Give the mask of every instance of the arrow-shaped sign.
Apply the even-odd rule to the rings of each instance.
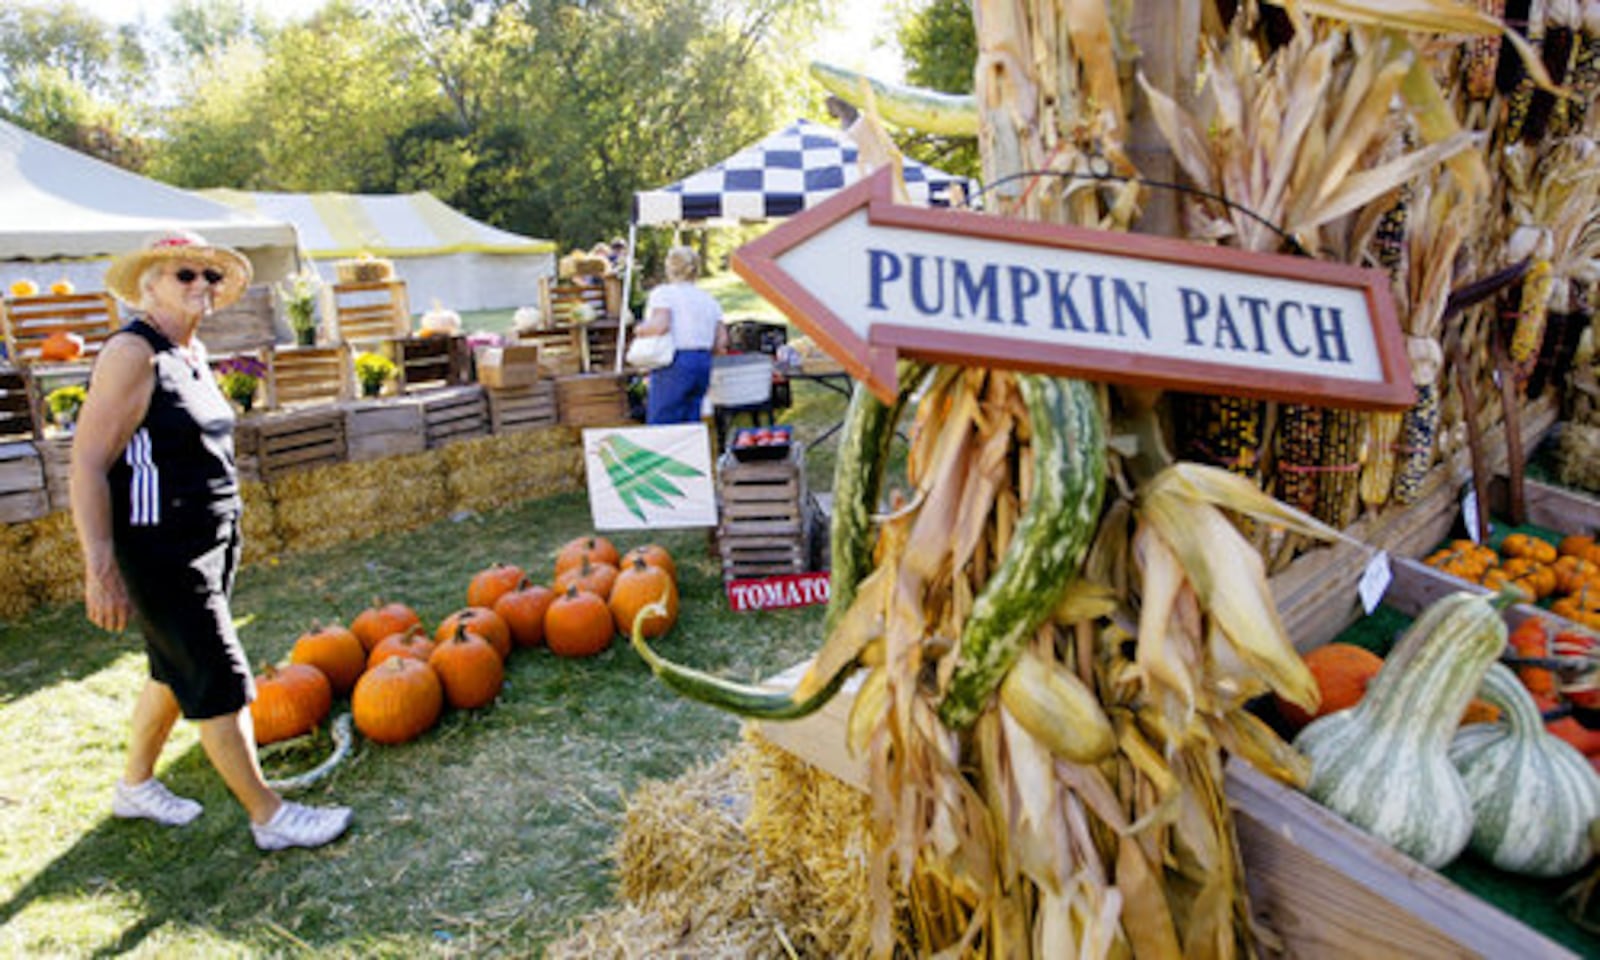
[[[902,354],[937,362],[987,365],[1146,386],[1364,409],[1403,409],[1415,400],[1387,276],[1379,270],[1293,257],[1252,253],[1176,240],[894,204],[888,170],[882,170],[734,252],[733,269],[887,403],[895,397],[895,359]]]

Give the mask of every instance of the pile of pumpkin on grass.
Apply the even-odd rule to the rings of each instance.
[[[519,565],[497,563],[475,575],[468,586],[465,607],[448,615],[429,636],[416,612],[404,603],[375,601],[346,627],[338,624],[319,625],[296,639],[286,666],[268,666],[257,678],[257,699],[250,705],[257,743],[263,745],[307,734],[327,716],[335,696],[350,695],[354,725],[367,739],[384,744],[399,744],[420,736],[438,721],[446,704],[455,709],[476,709],[495,700],[504,681],[504,662],[515,649],[545,646],[558,657],[587,657],[608,650],[616,634],[629,632],[642,607],[665,598],[666,613],[651,614],[641,626],[645,637],[663,636],[676,622],[678,607],[675,563],[666,549],[650,543],[620,554],[605,537],[589,536],[568,541],[557,553],[553,586],[533,583]]]

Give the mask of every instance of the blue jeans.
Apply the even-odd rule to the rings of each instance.
[[[650,373],[647,406],[647,423],[652,425],[700,422],[704,397],[710,382],[711,366],[711,352],[707,350],[677,350],[671,364]]]

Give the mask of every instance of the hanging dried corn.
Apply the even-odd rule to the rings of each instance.
[[[1368,413],[1364,418],[1366,435],[1363,445],[1367,455],[1360,474],[1360,498],[1362,503],[1374,508],[1383,506],[1389,499],[1399,459],[1398,447],[1405,414],[1394,412]]]
[[[1464,79],[1464,88],[1469,100],[1487,100],[1495,91],[1495,75],[1501,40],[1497,35],[1479,35],[1466,40],[1461,47],[1461,74]],[[1505,0],[1477,0],[1477,6],[1480,12],[1498,19],[1504,15],[1506,4]]]
[[[1363,456],[1362,445],[1363,434],[1362,415],[1355,411],[1329,408],[1324,411],[1317,497],[1317,508],[1312,515],[1336,529],[1343,529],[1355,521],[1359,514],[1359,482]]]
[[[1508,349],[1508,354],[1515,375],[1519,383],[1525,383],[1531,375],[1543,342],[1546,320],[1553,280],[1550,262],[1538,259],[1524,278],[1519,292],[1516,311],[1511,317],[1513,324]]]
[[[1431,338],[1408,338],[1407,346],[1411,373],[1418,400],[1404,415],[1399,448],[1400,460],[1395,480],[1394,497],[1400,505],[1415,502],[1434,459],[1440,412],[1440,391],[1439,379],[1443,364],[1442,348]]]
[[[1496,81],[1503,98],[1503,112],[1499,132],[1502,143],[1510,144],[1521,141],[1537,85],[1523,62],[1507,44],[1503,42],[1499,59]],[[1512,29],[1523,35],[1537,51],[1541,43],[1545,22],[1546,0],[1507,0],[1506,17]]]
[[[1278,497],[1286,503],[1310,514],[1316,509],[1322,434],[1323,408],[1301,404],[1286,404],[1280,407],[1276,446],[1277,456],[1276,462]]]
[[[1581,21],[1579,0],[1547,0],[1546,19],[1540,45],[1541,61],[1553,84],[1563,84],[1567,80]],[[1568,97],[1546,89],[1536,89],[1532,96],[1522,133],[1523,142],[1538,143],[1549,130],[1558,134],[1566,131]]]
[[[1572,95],[1566,104],[1568,132],[1591,136],[1596,132],[1587,128],[1594,98],[1600,94],[1600,0],[1583,0],[1580,17],[1580,34],[1576,42],[1569,85]]]

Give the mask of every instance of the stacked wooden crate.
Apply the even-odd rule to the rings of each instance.
[[[386,399],[351,401],[342,405],[348,459],[353,462],[421,452],[427,447],[422,407],[415,403]]]
[[[271,481],[287,472],[342,463],[347,459],[344,411],[336,406],[246,416],[235,425],[235,447],[236,463],[241,480]]]
[[[477,384],[463,386],[442,388],[411,395],[410,399],[421,409],[426,448],[433,449],[453,441],[488,435],[489,430],[488,411],[484,388]]]
[[[432,387],[465,385],[471,380],[471,359],[465,336],[456,335],[433,335],[426,337],[404,337],[391,340],[388,347],[396,364],[397,388],[403,393]]]
[[[557,378],[556,385],[561,423],[578,426],[612,426],[628,422],[628,406],[625,380],[619,375],[608,373],[592,373]]]
[[[14,297],[0,299],[0,325],[3,329],[7,356],[15,363],[30,363],[38,360],[43,343],[55,332],[82,337],[84,356],[93,357],[107,338],[120,327],[121,319],[116,301],[107,292],[92,293]]]
[[[268,352],[267,403],[270,408],[306,404],[333,404],[349,398],[353,392],[353,375],[348,349],[343,345],[320,347],[281,347]]]
[[[523,386],[486,389],[491,433],[500,434],[556,425],[559,421],[559,409],[555,381],[545,379]]]
[[[34,519],[48,512],[49,504],[41,458],[32,441],[39,435],[37,421],[33,410],[32,387],[25,373],[16,367],[0,364],[0,523],[16,523]]]
[[[718,515],[717,540],[725,580],[747,579],[804,572],[809,566],[811,501],[806,485],[803,460],[799,445],[791,445],[784,459],[741,462],[728,452],[718,460]]]
[[[333,285],[334,314],[331,334],[336,341],[343,343],[378,341],[407,336],[410,331],[411,320],[405,282],[396,280],[338,283]]]
[[[519,334],[518,344],[535,346],[538,351],[538,366],[541,375],[550,378],[575,375],[583,372],[584,357],[586,352],[581,339],[584,330],[577,327],[559,327],[544,330],[528,331]]]

